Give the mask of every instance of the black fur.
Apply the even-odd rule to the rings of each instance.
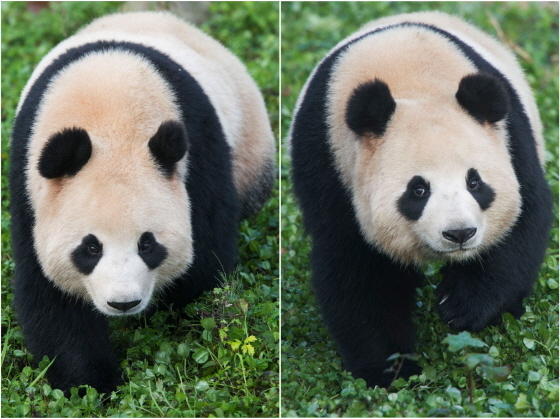
[[[150,269],[154,269],[162,264],[168,254],[168,252],[165,246],[157,242],[152,232],[144,232],[141,237],[138,244],[138,254]]]
[[[370,133],[379,136],[383,135],[392,116],[396,108],[396,104],[386,83],[380,80],[376,79],[377,80],[364,83],[355,88],[348,102],[346,110],[346,122],[349,128],[361,136]]]
[[[182,122],[189,130],[189,174],[186,185],[191,203],[191,209],[195,258],[191,267],[163,295],[165,303],[180,307],[191,301],[202,292],[213,288],[219,284],[219,271],[232,271],[236,260],[236,241],[240,207],[232,177],[231,153],[216,113],[208,98],[194,78],[184,69],[165,55],[153,49],[132,43],[101,41],[68,50],[45,69],[31,88],[15,120],[12,135],[10,180],[13,252],[16,265],[14,283],[14,297],[19,323],[22,328],[28,348],[39,361],[44,355],[56,360],[47,373],[52,387],[67,390],[73,386],[88,384],[103,392],[109,392],[122,382],[109,339],[106,318],[87,304],[68,296],[44,276],[33,247],[32,230],[35,214],[28,204],[29,198],[26,187],[27,147],[39,105],[51,79],[69,64],[91,53],[120,49],[140,56],[152,63],[171,87],[182,112]]]
[[[507,116],[512,163],[521,188],[522,214],[505,241],[489,249],[476,260],[444,266],[442,270],[443,280],[436,291],[438,301],[447,298],[439,307],[442,319],[458,329],[477,330],[500,319],[503,312],[509,311],[518,316],[523,312],[522,299],[530,294],[546,249],[551,218],[551,199],[549,190],[537,157],[535,144],[528,118],[516,92],[507,79],[472,49],[454,36],[433,26],[415,23],[405,23],[369,32],[334,51],[320,63],[295,114],[292,129],[292,160],[294,189],[303,213],[305,226],[312,239],[311,261],[313,286],[327,326],[337,344],[346,368],[356,377],[364,378],[369,386],[387,386],[395,374],[384,373],[387,357],[396,352],[405,353],[414,351],[414,333],[411,314],[416,286],[421,282],[422,274],[411,267],[402,267],[367,243],[362,236],[349,193],[340,180],[328,140],[327,109],[327,93],[334,65],[339,56],[355,43],[386,30],[400,26],[421,27],[445,37],[482,72],[499,79],[510,99],[510,110]],[[415,364],[406,363],[399,374],[406,378],[420,370]]]
[[[495,198],[495,193],[491,186],[485,183],[481,178],[477,170],[472,168],[468,171],[466,181],[467,185],[467,189],[475,199],[478,203],[480,207],[483,211],[488,209],[491,205]],[[471,187],[470,183],[475,181],[476,187]]]
[[[103,247],[95,235],[91,234],[83,238],[82,243],[72,252],[71,258],[74,264],[81,273],[88,275],[92,273],[95,267],[103,255]]]
[[[65,129],[61,132],[55,134],[48,140],[41,153],[38,170],[43,177],[50,179],[58,178],[65,175],[70,176],[76,175],[89,160],[92,152],[92,145],[88,133],[83,129],[74,127]]]
[[[175,171],[175,166],[178,161],[181,160],[187,151],[188,146],[186,130],[184,124],[176,121],[166,121],[161,124],[158,130],[150,140],[148,145],[152,155],[158,167],[166,177],[170,177]]]
[[[457,101],[468,113],[480,123],[495,123],[505,118],[510,108],[510,102],[508,94],[500,80],[494,76],[484,73],[479,73],[466,76],[461,80],[456,96]]]
[[[245,219],[254,215],[258,212],[270,195],[271,190],[275,179],[275,169],[274,162],[271,158],[265,164],[263,168],[259,179],[250,186],[244,193],[240,195],[241,209],[241,218]]]
[[[406,190],[398,201],[398,211],[411,221],[416,221],[420,219],[424,208],[428,201],[431,194],[429,183],[420,176],[414,176],[407,185]]]

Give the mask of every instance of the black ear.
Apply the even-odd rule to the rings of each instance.
[[[456,98],[460,105],[474,118],[481,124],[486,122],[493,123],[500,121],[508,114],[510,107],[510,103],[509,96],[502,82],[497,78],[483,72],[464,76],[460,83],[456,94]]]
[[[175,165],[185,154],[188,146],[186,129],[182,123],[175,121],[166,121],[161,124],[157,132],[150,140],[148,144],[151,153],[154,158],[158,168],[162,171],[165,176],[170,177],[174,173]]]
[[[43,149],[39,160],[38,169],[41,175],[46,178],[51,179],[57,178],[65,175],[70,176],[76,175],[89,160],[92,152],[92,145],[88,134],[84,129],[73,127],[75,128],[66,128],[49,139]]]
[[[376,79],[377,80],[364,83],[358,86],[353,92],[347,104],[346,111],[346,122],[349,128],[359,135],[363,135],[367,133],[372,133],[379,136],[383,134],[387,127],[388,123],[396,108],[396,104],[386,83],[380,80]]]

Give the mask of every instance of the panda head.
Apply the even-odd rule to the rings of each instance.
[[[52,134],[41,149],[36,168],[42,180],[34,192],[38,202],[48,203],[35,211],[36,223],[34,228],[35,248],[45,275],[61,289],[69,294],[81,296],[92,302],[99,311],[108,315],[136,314],[146,308],[154,293],[186,271],[193,258],[189,200],[184,185],[188,144],[186,130],[181,122],[165,121],[158,125],[153,125],[151,136],[128,147],[100,139],[99,135],[78,127],[68,127]]]
[[[362,232],[367,240],[395,259],[405,263],[419,263],[432,260],[462,260],[474,257],[483,250],[503,239],[514,223],[520,211],[519,187],[510,160],[508,149],[506,118],[510,107],[508,93],[499,80],[487,74],[478,73],[462,77],[450,97],[393,98],[389,86],[379,79],[359,85],[348,98],[345,119],[359,150],[356,168],[351,183],[354,205]]]

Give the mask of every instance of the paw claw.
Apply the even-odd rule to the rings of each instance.
[[[445,295],[439,303],[439,305],[443,304],[449,297],[449,294],[448,294],[446,295]]]

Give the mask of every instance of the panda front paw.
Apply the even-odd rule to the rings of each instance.
[[[458,330],[466,330],[472,332],[479,331],[485,327],[492,324],[498,324],[501,320],[501,314],[495,304],[486,292],[484,288],[473,286],[474,282],[466,283],[469,280],[461,277],[460,273],[451,277],[445,277],[436,289],[435,293],[438,304],[437,308],[441,319],[452,328]]]
[[[62,390],[66,397],[70,397],[70,390],[74,387],[78,388],[78,394],[81,398],[86,394],[87,388],[83,386],[89,386],[95,388],[99,394],[104,393],[106,398],[111,395],[111,392],[117,390],[117,387],[123,384],[121,372],[113,358],[95,359],[97,360],[88,359],[84,356],[80,358],[71,356],[67,354],[59,354],[47,374],[51,387]]]

